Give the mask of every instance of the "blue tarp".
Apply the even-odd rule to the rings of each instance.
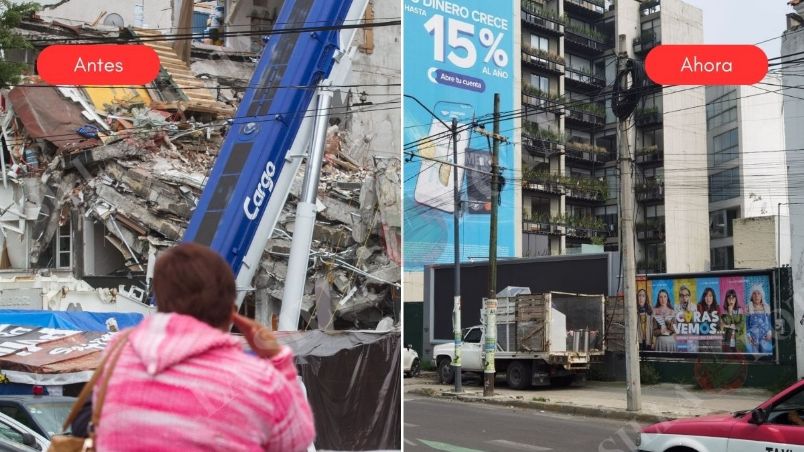
[[[116,320],[119,329],[135,326],[143,320],[143,315],[138,313],[106,313],[79,311],[72,311],[68,312],[62,311],[20,310],[0,310],[0,324],[8,324],[20,326],[39,327],[46,327],[81,331],[104,332],[108,330],[106,323],[107,319],[112,318]]]

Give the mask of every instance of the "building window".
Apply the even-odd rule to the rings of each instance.
[[[71,226],[71,222],[67,221],[64,225],[59,226],[56,244],[56,268],[70,268],[72,264],[72,245]]]
[[[737,158],[739,150],[738,135],[738,130],[734,128],[722,134],[718,135],[713,138],[713,164],[717,165]]]
[[[530,34],[530,48],[537,49],[545,51],[549,51],[549,42],[548,38],[533,34]]]
[[[710,238],[714,239],[721,238],[725,238],[733,236],[733,220],[739,217],[739,209],[735,208],[736,209],[728,209],[715,211],[710,213]]]
[[[642,35],[642,40],[645,41],[655,40],[661,36],[661,31],[660,18],[655,18],[657,19],[643,21],[641,25]]]
[[[740,179],[739,168],[735,167],[709,176],[709,196],[710,202],[720,201],[735,198],[740,195]]]
[[[541,76],[536,74],[531,74],[530,81],[531,85],[536,88],[545,93],[550,93],[550,81],[548,77]]]
[[[591,63],[589,59],[584,58],[574,55],[570,54],[566,54],[566,59],[569,66],[570,67],[577,70],[589,73],[591,73]]]
[[[734,251],[733,246],[714,248],[710,251],[711,264],[711,270],[729,270],[734,269]]]
[[[707,104],[707,126],[710,130],[720,126],[737,120],[737,91],[734,89],[717,98]]]
[[[618,233],[618,210],[616,204],[603,207],[599,207],[595,209],[595,214],[598,219],[605,223],[605,226],[609,236],[616,236]]]

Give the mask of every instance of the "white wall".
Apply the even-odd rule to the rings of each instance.
[[[804,314],[804,200],[800,193],[800,184],[791,184],[788,188],[790,207],[791,263],[793,279],[794,313],[794,319],[801,319]],[[784,111],[786,149],[804,148],[804,128],[801,124],[801,119],[804,115],[804,100],[798,99],[804,96],[804,89],[791,89],[784,89],[783,107]],[[782,40],[782,55],[786,55],[804,51],[804,28],[799,30],[786,32]],[[787,155],[787,176],[790,181],[800,181],[804,173],[804,152],[789,151]],[[794,322],[796,335],[796,349],[798,378],[804,377],[804,325],[798,321]],[[784,86],[804,86],[804,76],[786,74],[783,79]]]
[[[764,216],[738,219],[734,220],[734,266],[738,269],[764,269],[776,266],[776,233],[777,229],[775,216]]]
[[[676,273],[706,271],[709,267],[709,217],[706,131],[705,102],[705,92],[703,87],[691,89],[686,86],[682,88],[665,88],[663,100],[664,148],[664,163],[667,273]],[[703,30],[702,11],[679,0],[662,0],[661,9],[662,42],[678,44],[703,42]]]

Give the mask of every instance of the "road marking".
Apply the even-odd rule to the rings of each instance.
[[[405,428],[406,427],[413,428],[419,427],[419,425],[408,423],[404,423]]]
[[[416,446],[416,443],[411,440],[406,438],[404,441],[405,441],[405,444],[407,444],[411,446]]]
[[[553,449],[549,448],[521,443],[505,440],[491,440],[486,443],[519,450],[539,452],[540,451],[549,451]]]
[[[421,439],[418,439],[418,441],[429,447],[433,449],[438,450],[449,452],[485,452],[478,449],[474,449],[466,448],[446,443],[439,442],[433,441],[429,441]]]

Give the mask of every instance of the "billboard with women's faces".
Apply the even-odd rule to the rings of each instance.
[[[675,278],[658,275],[647,277],[637,281],[638,341],[641,355],[648,356],[716,354],[723,355],[748,355],[758,358],[773,357],[775,345],[772,296],[769,273]]]

